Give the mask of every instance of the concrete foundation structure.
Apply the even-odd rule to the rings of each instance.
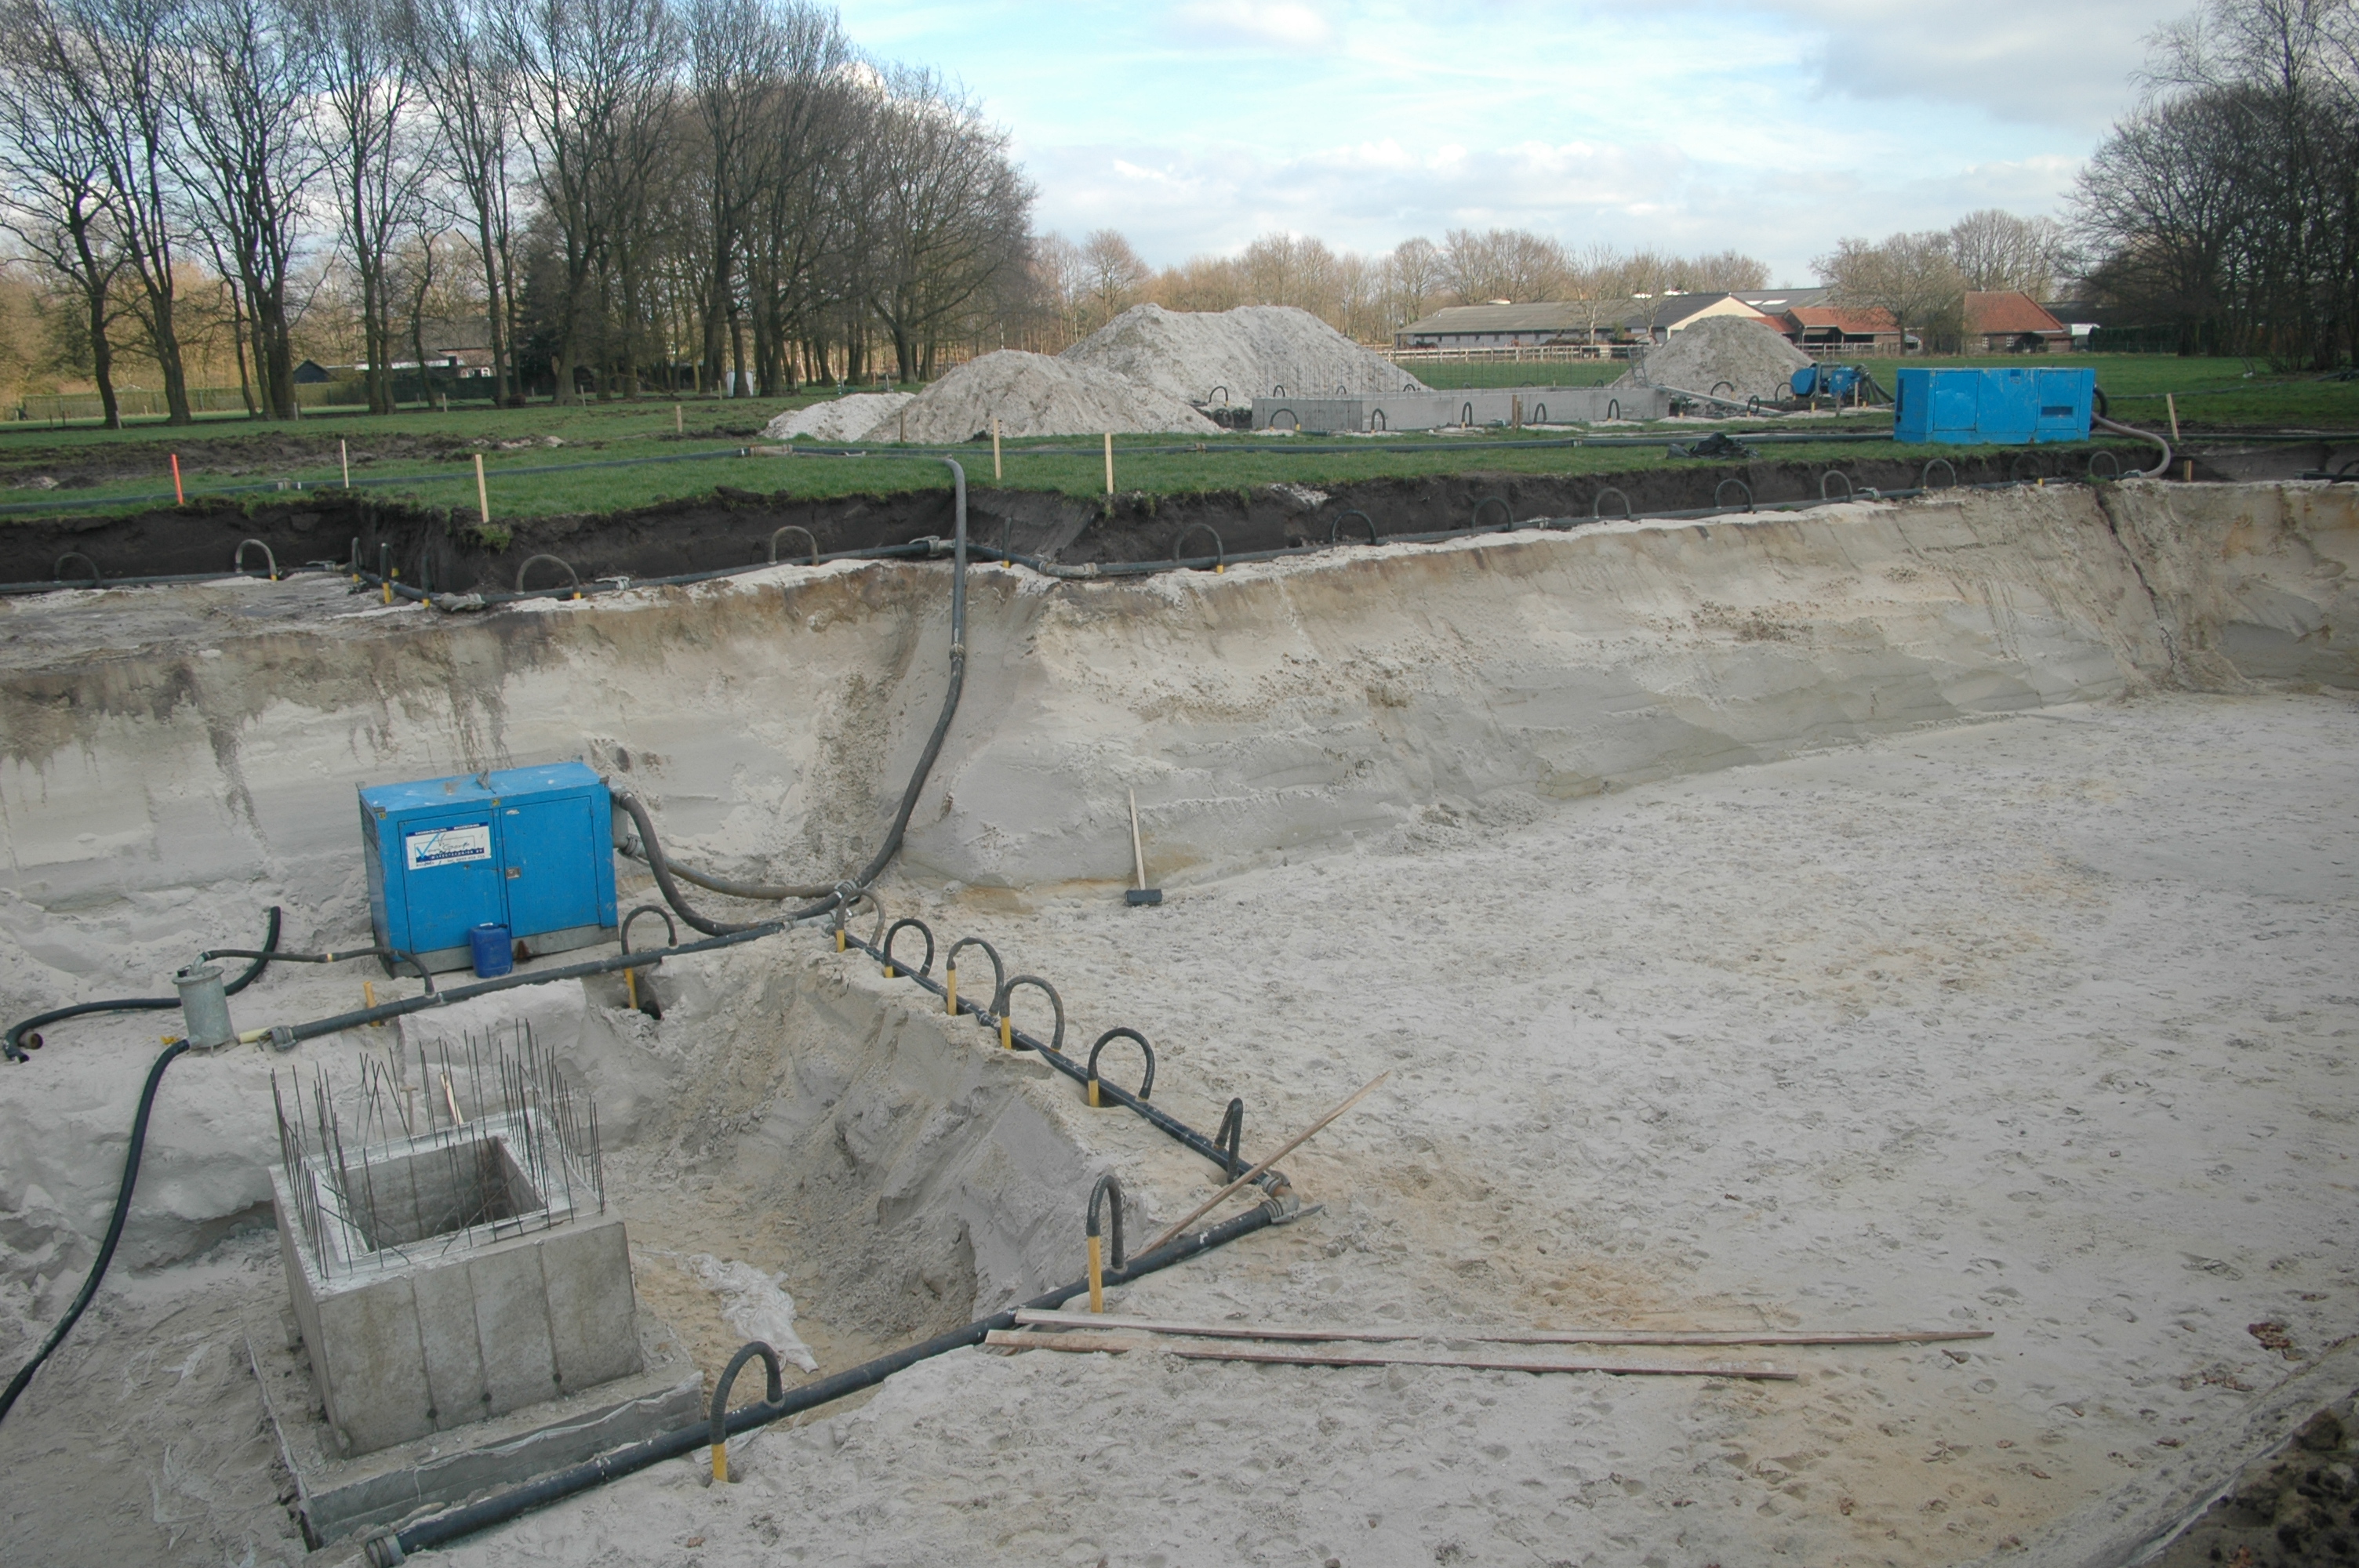
[[[1311,433],[1366,433],[1514,424],[1519,401],[1521,424],[1538,425],[1657,419],[1668,416],[1670,394],[1658,387],[1597,387],[1535,386],[1375,395],[1310,396],[1256,396],[1253,405],[1252,429],[1298,429]]]
[[[360,1454],[586,1390],[642,1369],[625,1224],[620,1215],[577,1208],[571,1191],[541,1192],[525,1146],[552,1136],[528,1111],[499,1126],[438,1132],[373,1150],[332,1174],[306,1166],[271,1172],[280,1244],[294,1308],[321,1401],[342,1455]],[[342,1219],[325,1226],[306,1214],[307,1203]],[[306,1195],[305,1182],[329,1190]]]

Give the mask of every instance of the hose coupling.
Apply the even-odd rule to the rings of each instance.
[[[950,656],[954,659],[962,659],[967,656],[968,650],[963,643],[952,643],[949,650]]]
[[[372,1568],[390,1568],[406,1562],[406,1554],[397,1532],[388,1527],[380,1527],[367,1537],[365,1542],[365,1556]]]
[[[294,1031],[290,1025],[271,1025],[266,1035],[266,1042],[272,1050],[282,1053],[291,1051],[298,1043]]]

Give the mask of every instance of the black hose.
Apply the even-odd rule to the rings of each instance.
[[[966,477],[962,465],[953,459],[939,457],[954,479],[954,532],[948,684],[940,713],[911,775],[892,824],[874,858],[854,879],[822,889],[732,883],[677,867],[665,855],[645,805],[626,790],[613,792],[613,804],[629,815],[640,836],[642,852],[666,902],[691,927],[714,937],[756,930],[756,925],[712,920],[692,909],[679,892],[674,875],[730,896],[772,901],[817,896],[821,901],[788,917],[797,920],[829,912],[851,892],[868,887],[897,854],[919,797],[943,745],[962,697],[967,654],[965,643],[968,517]]]
[[[588,1489],[711,1444],[713,1435],[710,1423],[702,1423],[632,1444],[451,1511],[425,1519],[370,1542],[369,1558],[373,1563],[397,1563],[409,1552],[441,1545]],[[956,1349],[983,1344],[989,1332],[1014,1326],[1018,1310],[1056,1308],[1089,1289],[1083,1279],[960,1328],[787,1392],[782,1399],[737,1408],[724,1417],[727,1433],[741,1433],[832,1401],[878,1383],[897,1371]],[[1280,1218],[1282,1206],[1273,1199],[1232,1220],[1179,1238],[1103,1276],[1104,1284],[1127,1283],[1262,1228]]]
[[[0,1399],[0,1422],[5,1420],[40,1367],[62,1341],[92,1300],[116,1249],[128,1214],[129,1205],[141,1163],[146,1136],[156,1095],[167,1067],[190,1047],[184,1038],[168,1044],[151,1067],[142,1091],[131,1131],[117,1196],[107,1230],[89,1272],[72,1303],[37,1352],[16,1375]],[[273,911],[274,935],[277,911]]]
[[[22,1021],[6,1030],[3,1053],[9,1060],[21,1064],[29,1060],[27,1049],[38,1049],[43,1042],[35,1031],[64,1020],[100,1012],[173,1010],[181,1006],[179,997],[132,999],[80,1004],[45,1012]],[[268,912],[266,935],[261,949],[225,951],[206,957],[248,957],[254,960],[243,975],[224,986],[224,994],[235,995],[258,979],[273,958],[281,957],[277,950],[281,927],[282,909],[274,905]]]

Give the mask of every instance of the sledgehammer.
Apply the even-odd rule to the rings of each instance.
[[[1133,838],[1136,887],[1125,891],[1125,902],[1130,906],[1158,905],[1163,898],[1160,888],[1149,888],[1147,883],[1135,789],[1128,792],[1131,827]]]

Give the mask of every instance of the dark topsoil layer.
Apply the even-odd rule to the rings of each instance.
[[[2152,1568],[2325,1568],[2359,1563],[2359,1480],[2354,1480],[2359,1452],[2351,1429],[2353,1400],[2345,1400],[2337,1407],[2321,1408],[2282,1449],[2248,1468],[2226,1494],[2151,1562]]]
[[[404,581],[444,592],[514,589],[519,566],[536,553],[558,556],[586,582],[603,577],[656,578],[740,568],[766,561],[774,532],[789,524],[810,531],[822,552],[847,551],[951,535],[954,524],[949,491],[808,500],[723,489],[713,495],[612,514],[527,519],[502,525],[508,537],[495,548],[478,537],[467,513],[418,508],[334,490],[240,505],[220,501],[108,518],[50,518],[0,524],[0,583],[88,578],[81,561],[58,566],[68,551],[88,557],[106,578],[227,572],[242,539],[263,540],[282,568],[314,562],[347,563],[356,546],[367,568],[389,557]],[[1170,495],[1125,494],[1098,503],[1056,493],[982,488],[970,491],[969,536],[979,556],[999,547],[1071,564],[1163,560],[1183,553],[1182,532],[1208,524],[1228,555],[1323,544],[1343,513],[1356,508],[1373,521],[1379,537],[1468,526],[1479,503],[1497,496],[1514,520],[1591,515],[1603,489],[1618,488],[1638,513],[1712,506],[1725,480],[1744,481],[1758,502],[1817,498],[1829,465],[1759,460],[1734,465],[1658,467],[1606,475],[1461,475],[1376,480],[1338,486],[1315,508],[1277,485]],[[2042,474],[2071,479],[2085,472],[2086,451],[2053,448],[1952,460],[1962,484]],[[1839,465],[1855,485],[1890,490],[1918,484],[1921,462],[1865,458]],[[1183,546],[1190,557],[1212,555],[1212,539],[1199,529]],[[534,569],[532,587],[561,585],[564,573],[544,563]],[[809,549],[799,535],[779,540],[780,558],[794,559]],[[1355,517],[1341,524],[1346,537],[1365,535]],[[1484,507],[1484,524],[1503,522],[1498,507]]]

